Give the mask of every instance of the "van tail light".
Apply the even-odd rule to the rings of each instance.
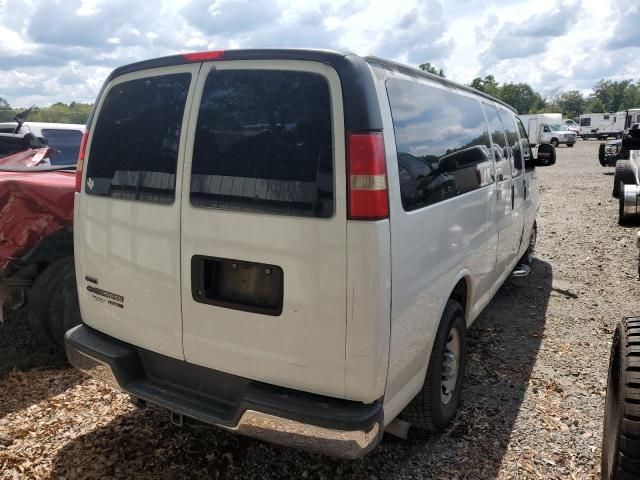
[[[348,135],[348,149],[347,153],[348,173],[348,219],[357,220],[377,220],[389,217],[389,206],[386,167],[383,136],[381,132],[371,132],[369,133],[352,133]]]
[[[88,131],[85,130],[82,137],[79,151],[76,169],[75,190],[77,193],[81,192],[82,182],[83,169],[85,157],[87,143],[88,137]]]

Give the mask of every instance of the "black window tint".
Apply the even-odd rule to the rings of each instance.
[[[161,203],[173,203],[175,194],[175,182],[179,143],[185,105],[191,78],[190,73],[179,73],[128,81],[117,85],[110,89],[99,112],[91,143],[86,176],[85,191],[90,194]]]
[[[491,183],[491,165],[489,136],[483,112],[478,101],[440,88],[402,80],[389,80],[387,86],[395,131],[402,202],[405,210],[414,210],[476,189]]]
[[[525,169],[530,169],[534,168],[533,158],[529,141],[527,133],[520,119],[516,117],[516,121],[518,130],[520,137],[522,148],[522,154],[524,162]]]
[[[511,167],[509,163],[509,150],[506,141],[504,128],[495,106],[487,105],[485,103],[484,108],[489,124],[489,129],[493,143],[493,151],[494,155],[496,172],[501,172],[502,176],[501,178],[505,180],[511,178]]]
[[[608,115],[603,115],[603,119],[605,120],[607,120],[611,117]]]
[[[580,121],[580,126],[587,126],[587,127],[591,125],[591,118],[589,117],[585,118],[581,118]]]
[[[219,70],[210,73],[205,84],[198,118],[193,155],[191,185],[191,203],[195,206],[325,218],[333,216],[333,169],[331,107],[329,85],[323,76],[315,73],[271,70]]]
[[[512,157],[512,177],[516,177],[523,173],[523,165],[522,154],[513,114],[510,112],[499,108],[499,114],[505,130],[507,141]]]
[[[42,133],[46,140],[49,146],[57,150],[57,151],[50,159],[52,165],[75,165],[77,161],[82,136],[82,132],[75,130],[43,129]]]

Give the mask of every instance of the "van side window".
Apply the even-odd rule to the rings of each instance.
[[[495,161],[496,172],[501,171],[503,180],[511,178],[511,168],[509,164],[508,146],[507,146],[503,124],[498,114],[497,109],[493,106],[484,104],[484,108],[489,124],[489,129],[493,143],[493,150]]]
[[[520,137],[520,141],[522,146],[522,154],[524,165],[526,170],[533,169],[535,164],[532,161],[533,158],[531,150],[530,144],[526,130],[523,125],[520,119],[515,116],[516,123]]]
[[[86,175],[86,193],[91,195],[108,196],[131,200],[170,204],[174,202],[178,151],[185,104],[191,79],[190,73],[179,73],[132,80],[115,85],[108,92],[99,113],[91,142]]]
[[[580,126],[585,126],[587,127],[591,125],[591,118],[589,117],[585,117],[587,118],[581,118],[580,121]]]
[[[310,72],[270,70],[220,70],[209,73],[202,95],[194,143],[190,192],[190,201],[193,206],[275,214],[329,218],[334,213],[334,193],[331,103],[329,84],[324,76]]]
[[[508,146],[512,154],[512,177],[517,177],[523,173],[523,168],[522,153],[520,150],[520,145],[513,114],[501,108],[497,110],[498,112],[503,124],[505,130]]]
[[[410,81],[393,79],[386,82],[395,133],[402,203],[405,210],[410,211],[466,193],[490,184],[492,167],[489,135],[482,108],[477,100],[444,89]]]

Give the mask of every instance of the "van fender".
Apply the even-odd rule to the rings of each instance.
[[[384,411],[385,425],[391,422],[413,399],[423,388],[435,337],[435,331],[431,341],[431,345],[428,345],[428,355],[423,359],[423,363],[410,380],[397,392],[390,398],[385,396],[384,403]],[[472,276],[471,271],[468,267],[465,267],[452,277],[446,290],[447,294],[442,297],[438,312],[438,318],[436,330],[440,327],[441,320],[448,301],[454,292],[456,286],[460,280],[465,279],[467,292],[465,302],[465,322],[468,328],[477,314],[473,315],[469,307],[474,294],[475,285],[471,280]]]

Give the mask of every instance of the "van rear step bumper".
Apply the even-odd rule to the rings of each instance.
[[[142,349],[108,336],[85,325],[80,325],[67,332],[65,342],[69,361],[77,368],[139,398],[158,405],[185,416],[235,432],[275,443],[342,458],[358,458],[364,456],[380,442],[383,430],[383,410],[381,401],[369,404],[323,396],[271,385],[199,366]]]

